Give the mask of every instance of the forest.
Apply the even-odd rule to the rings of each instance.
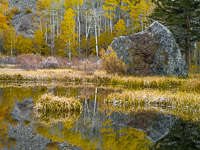
[[[80,150],[158,150],[168,149],[173,150],[200,150],[200,0],[0,0],[0,149],[26,150],[30,149],[39,150],[63,150],[67,149]]]
[[[28,5],[20,7],[28,7],[22,13],[22,8],[13,5],[11,7],[8,0],[2,0],[0,8],[1,8],[1,51],[3,54],[12,55],[28,54],[32,53],[42,55],[55,55],[66,56],[70,58],[73,56],[80,57],[87,57],[91,55],[95,55],[98,57],[99,52],[102,48],[106,48],[110,44],[114,37],[131,34],[143,30],[147,24],[146,20],[147,20],[146,16],[150,13],[153,8],[152,2],[142,1],[136,4],[136,1],[126,1],[108,0],[104,1],[102,0],[96,1],[92,0],[80,1],[75,0],[71,1],[59,0],[39,0],[35,3],[35,7],[29,8],[28,4],[30,0],[26,2]],[[21,14],[30,16],[33,26],[31,27],[34,33],[33,36],[29,35],[24,36],[22,32],[15,30],[12,23],[12,19]]]
[[[0,5],[0,49],[1,55],[8,55],[35,54],[45,56],[63,56],[69,58],[86,58],[92,56],[98,57],[102,49],[107,49],[115,37],[129,35],[145,30],[154,20],[159,21],[168,27],[174,35],[177,42],[181,48],[182,54],[185,58],[188,64],[197,66],[200,64],[199,43],[199,1],[180,0],[176,2],[157,0],[131,0],[100,0],[96,1],[92,0],[74,0],[70,1],[62,0],[39,0],[35,1],[31,0],[24,1],[16,0],[1,0]],[[20,18],[26,18],[21,21]],[[22,21],[20,25],[18,23]]]

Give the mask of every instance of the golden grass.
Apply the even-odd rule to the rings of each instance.
[[[175,93],[167,91],[147,90],[138,90],[136,91],[123,91],[122,93],[116,92],[118,93],[112,93],[105,99],[104,103],[105,103],[107,107],[111,107],[113,109],[125,110],[125,112],[131,110],[144,109],[152,109],[161,112],[178,116],[186,120],[198,121],[200,118],[200,94],[193,92],[194,93],[178,92]]]
[[[33,71],[27,71],[20,69],[13,69],[3,68],[5,69],[0,69],[0,80],[5,81],[13,81],[17,82],[22,81],[43,81],[47,82],[58,81],[65,82],[86,83],[92,83],[96,85],[100,84],[103,85],[120,85],[124,87],[124,88],[133,89],[143,89],[147,88],[164,90],[169,89],[178,88],[178,90],[185,91],[200,91],[200,75],[198,75],[190,74],[190,78],[167,77],[153,76],[143,77],[123,76],[106,74],[106,72],[102,71],[95,71],[94,74],[90,75],[86,74],[82,71],[77,71],[70,69],[48,69]]]
[[[81,112],[82,108],[81,102],[72,97],[70,98],[54,96],[53,94],[49,93],[42,95],[41,97],[36,100],[34,109],[35,109],[36,112],[40,112],[41,111],[46,114],[52,113],[56,113],[71,112],[69,111],[76,112]]]
[[[143,112],[147,112],[151,113],[154,112],[163,114],[168,115],[172,115],[176,117],[180,118],[187,121],[188,120],[194,122],[198,122],[199,124],[200,115],[199,111],[191,111],[191,109],[185,109],[183,112],[181,109],[169,107],[150,106],[136,106],[122,107],[124,106],[118,107],[110,105],[105,105],[103,110],[100,111],[109,110],[109,112],[107,113],[111,114],[113,112],[120,112],[126,114],[130,114],[131,112],[138,113]]]
[[[49,125],[54,124],[59,122],[74,121],[78,120],[80,118],[81,114],[81,112],[70,111],[66,112],[61,112],[59,111],[55,112],[51,112],[51,111],[47,113],[46,113],[42,111],[38,111],[37,113],[36,111],[37,123],[39,123]]]

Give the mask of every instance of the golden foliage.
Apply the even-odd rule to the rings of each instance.
[[[121,36],[125,34],[126,28],[125,23],[123,19],[122,19],[118,20],[119,21],[115,24],[114,28],[115,27],[116,32],[116,36]]]
[[[8,27],[6,17],[4,15],[0,14],[0,30],[5,29],[9,28]]]
[[[109,46],[106,53],[103,49],[101,53],[102,63],[103,68],[105,69],[107,73],[115,74],[115,73],[119,74],[123,74],[126,73],[127,69],[126,65],[125,64],[122,59],[121,57],[120,60],[114,50],[110,47]]]

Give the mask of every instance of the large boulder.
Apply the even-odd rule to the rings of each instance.
[[[181,51],[172,34],[166,27],[159,23],[160,22],[154,21],[147,30],[130,36],[121,36],[114,39],[110,46],[114,49],[118,56],[119,57],[123,57],[123,59],[128,66],[128,73],[135,75],[156,75],[165,76],[170,75],[174,76],[187,77],[188,75],[188,68],[186,63],[181,54]]]

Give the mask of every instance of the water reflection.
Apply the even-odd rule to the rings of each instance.
[[[200,129],[198,125],[188,122],[188,128],[182,125],[187,123],[173,116],[160,113],[151,110],[133,111],[126,113],[118,111],[114,111],[104,107],[103,100],[108,94],[116,90],[117,89],[84,87],[61,87],[57,86],[53,87],[39,86],[34,87],[25,87],[27,88],[12,87],[0,88],[0,149],[13,149],[20,150],[35,149],[39,150],[50,149],[108,149],[119,150],[126,149],[141,150],[155,149],[174,148],[178,149],[183,148],[178,143],[183,144],[185,149],[189,147],[191,143],[194,144],[193,149],[198,149],[200,141]],[[55,95],[64,96],[68,97],[73,96],[81,98],[83,106],[83,110],[81,114],[71,113],[55,114],[35,116],[33,111],[34,101],[39,95],[46,93],[47,92],[51,92]],[[186,134],[187,136],[184,140],[182,134]],[[183,139],[185,143],[179,142]],[[169,141],[170,145],[165,144]],[[188,129],[188,133],[184,131]]]

